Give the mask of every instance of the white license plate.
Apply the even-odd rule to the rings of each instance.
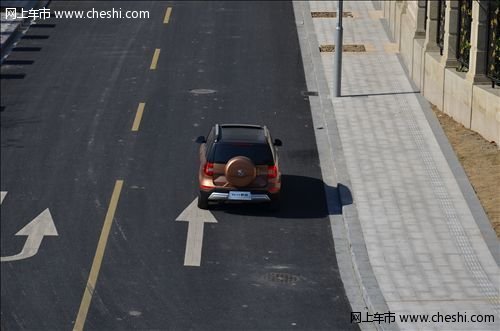
[[[251,194],[250,192],[240,191],[230,191],[229,194],[228,199],[231,200],[251,200]]]

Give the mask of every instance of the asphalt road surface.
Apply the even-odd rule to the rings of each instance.
[[[1,330],[140,329],[199,330],[318,330],[351,329],[350,308],[338,271],[308,100],[302,94],[306,86],[291,2],[97,2],[54,1],[50,9],[97,10],[150,10],[150,19],[48,19],[31,28],[2,66],[1,96],[1,192],[1,246],[1,258],[13,257],[1,263]],[[184,265],[188,222],[175,222],[176,217],[195,199],[197,191],[198,146],[194,138],[206,134],[214,123],[243,123],[264,124],[284,143],[280,150],[283,179],[282,210],[273,214],[260,206],[220,206],[211,211],[218,223],[205,223],[203,246],[200,267]],[[18,231],[39,215],[47,235],[42,237],[29,229],[17,236]],[[29,237],[30,243],[22,250]]]

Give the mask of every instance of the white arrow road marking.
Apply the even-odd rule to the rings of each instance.
[[[49,209],[48,208],[43,211],[34,219],[19,231],[16,234],[16,236],[28,236],[28,237],[21,252],[15,255],[6,257],[1,257],[0,260],[2,262],[12,261],[24,259],[34,256],[38,251],[44,236],[58,236],[58,233],[56,229]],[[2,195],[2,201],[4,196]]]
[[[217,223],[217,221],[210,211],[197,208],[197,199],[194,199],[192,203],[176,218],[176,221],[182,221],[189,222],[187,235],[185,256],[184,265],[187,266],[200,266],[201,262],[201,257],[204,229],[204,223]]]
[[[1,205],[3,201],[8,192],[4,191],[1,191],[0,194],[0,203]]]

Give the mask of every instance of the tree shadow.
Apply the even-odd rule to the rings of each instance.
[[[22,142],[18,137],[12,138],[10,132],[9,134],[9,129],[14,129],[18,127],[33,124],[40,123],[40,119],[33,117],[26,117],[18,116],[14,114],[9,114],[5,112],[6,106],[1,106],[0,110],[2,114],[0,118],[0,128],[2,132],[2,137],[0,145],[3,148],[7,148],[11,147],[16,148],[25,148]]]
[[[32,65],[34,62],[34,60],[4,60],[3,65]]]
[[[27,74],[21,73],[15,73],[3,74],[4,73],[0,74],[0,79],[24,79],[26,75]]]
[[[213,211],[222,211],[229,214],[263,217],[288,218],[296,219],[323,218],[329,215],[338,215],[342,214],[342,206],[352,204],[352,196],[349,188],[339,183],[336,187],[326,185],[322,180],[310,177],[294,175],[282,175],[281,202],[280,207],[278,211],[271,211],[266,203],[251,204],[231,203],[226,203],[210,206]]]
[[[26,118],[19,117],[21,118],[7,117],[6,115],[1,117],[0,123],[0,127],[2,130],[5,129],[10,129],[29,124],[33,124],[40,123],[40,120],[35,117],[24,117]]]
[[[13,52],[37,52],[41,51],[41,47],[29,46],[17,46],[12,49]]]

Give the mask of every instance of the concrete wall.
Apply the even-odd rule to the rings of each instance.
[[[404,8],[404,3],[401,1],[396,1],[395,6],[395,14],[394,35],[394,39],[396,43],[400,43],[401,29],[401,19],[403,14]]]
[[[394,1],[387,1],[389,8],[389,14],[390,16],[389,25],[391,33],[391,37],[394,39],[395,35],[395,31],[396,13],[396,2]]]
[[[386,18],[390,17],[390,2],[386,1],[382,1],[381,3],[384,16]]]
[[[413,46],[412,69],[412,73],[411,71],[412,79],[418,88],[422,91],[424,87],[423,85],[424,67],[423,65],[424,61],[424,46],[425,38],[415,38],[413,41]]]
[[[413,69],[413,55],[414,39],[416,27],[416,23],[414,15],[414,2],[408,4],[406,10],[401,11],[400,28],[400,33],[396,34],[401,37],[399,37],[399,50],[402,58],[409,72],[412,73]]]
[[[465,126],[470,129],[472,105],[472,82],[465,79],[465,73],[459,72],[454,68],[447,68],[444,72],[444,105],[440,109],[457,121]]]
[[[424,55],[424,78],[423,76],[424,85],[423,94],[425,98],[435,105],[441,110],[443,109],[444,80],[444,66],[441,64],[439,52],[426,52]]]
[[[387,20],[391,36],[398,44],[401,57],[408,70],[413,81],[420,89],[425,98],[440,109],[451,116],[458,122],[482,135],[485,139],[496,142],[500,147],[500,86],[492,88],[490,83],[485,82],[489,85],[479,85],[479,82],[475,83],[465,73],[459,72],[453,67],[445,68],[445,61],[438,51],[425,51],[426,41],[424,37],[416,37],[416,25],[419,13],[417,1],[383,1],[381,4],[385,19]]]
[[[491,86],[481,85],[474,85],[472,93],[472,104],[471,129],[481,133],[487,140],[491,141],[500,142],[500,88],[492,88]]]

